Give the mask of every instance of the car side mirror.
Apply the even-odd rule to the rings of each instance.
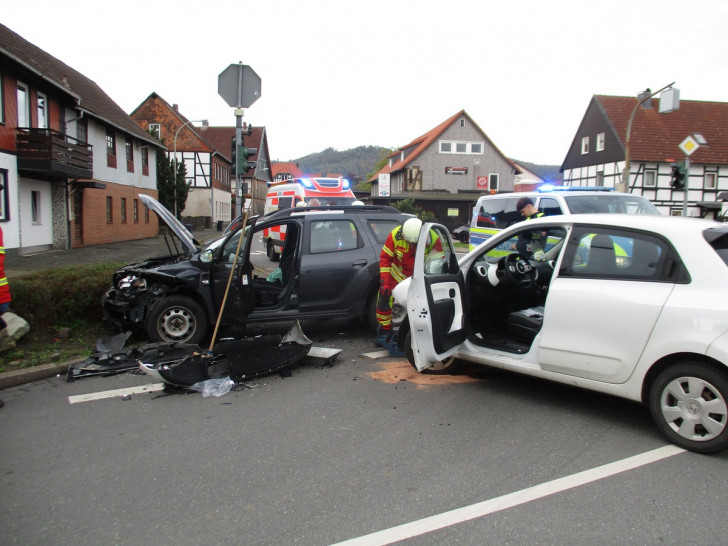
[[[213,260],[213,254],[212,250],[206,250],[200,254],[200,261],[204,263],[211,263]]]

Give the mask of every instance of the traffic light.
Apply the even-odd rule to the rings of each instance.
[[[256,161],[248,161],[248,158],[257,154],[258,152],[258,148],[249,148],[241,145],[238,156],[238,169],[241,174],[246,173],[247,171],[256,167]]]
[[[680,162],[672,165],[671,179],[670,184],[672,188],[679,190],[683,189],[685,185],[685,162]]]
[[[236,176],[237,156],[236,136],[233,134],[231,145],[231,172],[232,176]]]

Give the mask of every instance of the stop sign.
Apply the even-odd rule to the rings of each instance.
[[[252,105],[261,95],[261,79],[250,66],[239,64],[230,64],[218,77],[218,93],[227,103],[230,107],[246,108]]]

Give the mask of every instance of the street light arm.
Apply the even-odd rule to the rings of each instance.
[[[624,190],[628,189],[630,169],[630,152],[629,148],[632,123],[637,111],[642,104],[656,95],[669,88],[671,88],[675,85],[674,81],[659,90],[640,100],[632,111],[628,122],[625,139],[625,164],[622,184],[624,185]]]
[[[178,166],[177,157],[177,139],[178,135],[183,128],[191,124],[196,122],[205,123],[208,121],[204,119],[199,120],[191,120],[186,122],[179,127],[175,133],[173,146],[174,152],[173,151],[174,159],[174,173],[173,177],[174,189],[174,215],[176,219],[178,217],[177,196],[177,170]]]

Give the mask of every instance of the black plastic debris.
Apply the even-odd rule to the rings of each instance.
[[[124,344],[132,332],[126,332],[115,336],[98,338],[96,345],[96,353],[83,361],[69,365],[66,375],[67,382],[71,382],[77,379],[90,376],[108,376],[121,373],[138,370],[140,360],[158,363],[174,361],[200,350],[199,345],[175,342],[164,342],[147,344],[134,349],[124,349]]]
[[[284,335],[265,335],[239,340],[228,340],[218,343],[212,351],[194,351],[174,361],[153,361],[140,359],[139,366],[141,370],[168,385],[177,387],[190,388],[197,383],[201,383],[207,380],[229,378],[236,383],[241,381],[274,373],[294,365],[304,358],[311,348],[311,342],[303,333],[298,322]]]

